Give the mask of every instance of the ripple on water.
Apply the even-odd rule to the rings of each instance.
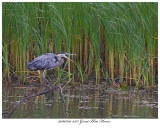
[[[8,102],[8,100],[4,100],[2,101],[3,103]]]
[[[131,115],[112,115],[112,117],[119,118],[139,118],[141,116]]]
[[[120,97],[116,97],[116,99],[119,99],[117,100],[121,99],[125,100],[130,98],[125,96],[123,96],[125,97],[121,96]]]
[[[81,109],[103,109],[105,108],[97,107],[90,107],[86,106],[82,106],[78,108]]]
[[[74,95],[64,94],[64,97],[71,98],[79,98],[83,96],[78,95]]]
[[[88,103],[90,101],[86,100],[88,101],[80,101],[80,103]]]
[[[52,106],[52,104],[46,103],[44,104],[47,106]]]

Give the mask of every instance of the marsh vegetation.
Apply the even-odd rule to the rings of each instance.
[[[72,78],[71,84],[74,86],[77,83],[88,83],[90,78],[95,78],[96,85],[102,80],[113,83],[118,80],[120,84],[126,83],[127,86],[132,85],[150,87],[158,83],[158,25],[158,3],[153,2],[127,3],[70,3],[25,3],[16,2],[14,3],[7,3],[3,2],[2,7],[2,47],[3,57],[2,55],[3,63],[3,81],[12,82],[16,80],[20,81],[22,84],[30,82],[36,75],[39,76],[38,72],[33,72],[27,71],[26,66],[27,63],[36,57],[47,52],[58,53],[62,51],[78,54],[76,58],[74,58],[75,63],[68,62],[65,69],[63,67],[54,71],[55,75],[52,79],[53,70],[49,74],[50,79],[58,80],[58,82],[67,81]]]

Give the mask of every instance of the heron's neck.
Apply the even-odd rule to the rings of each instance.
[[[64,59],[60,57],[62,56],[61,55],[57,55],[57,57],[58,61],[64,63]]]

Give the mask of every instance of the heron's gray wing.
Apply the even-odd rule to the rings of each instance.
[[[28,68],[32,70],[40,70],[49,69],[53,67],[53,66],[58,60],[55,54],[51,53],[47,53],[45,54],[44,54],[36,58],[31,62],[27,65],[27,69]]]

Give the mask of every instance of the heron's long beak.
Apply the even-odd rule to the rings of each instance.
[[[75,62],[66,56],[65,57],[65,58],[71,60],[69,61]],[[77,54],[72,54],[66,53],[66,55],[75,55]]]
[[[65,58],[73,62],[75,62],[66,56],[64,56]]]

